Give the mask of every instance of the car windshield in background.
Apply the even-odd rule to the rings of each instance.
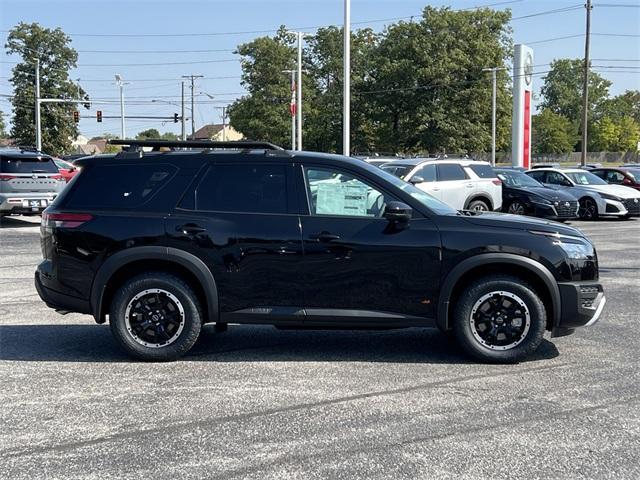
[[[625,172],[631,177],[636,181],[634,182],[640,182],[640,169],[626,169]]]
[[[567,177],[571,180],[577,185],[607,185],[607,182],[606,182],[592,173],[584,171],[585,172],[564,172]]]
[[[482,164],[472,164],[468,166],[478,177],[483,178],[496,178],[496,173],[490,165]]]
[[[540,183],[529,176],[521,172],[515,171],[499,171],[496,176],[502,181],[509,187],[517,188],[522,187],[539,187],[543,186]]]
[[[40,158],[36,157],[18,158],[20,157],[5,157],[3,156],[0,163],[0,172],[5,173],[23,174],[26,173],[58,173],[58,170],[51,158],[45,157]]]
[[[441,215],[454,215],[458,213],[455,209],[443,202],[415,187],[415,186],[400,179],[394,175],[384,170],[379,169],[377,174],[383,177],[391,183],[410,195],[410,196],[435,213]]]
[[[401,179],[403,179],[415,166],[409,165],[382,165],[381,169]]]

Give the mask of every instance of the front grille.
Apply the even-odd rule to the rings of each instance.
[[[638,199],[624,199],[623,203],[629,214],[640,214],[640,200]]]
[[[562,201],[558,202],[558,206],[554,205],[557,213],[557,216],[566,218],[569,217],[575,217],[577,213],[578,205],[578,201],[572,201],[568,202]]]

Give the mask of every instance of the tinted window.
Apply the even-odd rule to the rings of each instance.
[[[557,172],[547,172],[547,183],[551,184],[569,186],[570,182],[561,174]]]
[[[2,156],[0,164],[0,172],[5,173],[58,173],[58,169],[51,158],[47,157],[42,158],[34,157],[21,158],[17,157]]]
[[[306,170],[307,184],[311,214],[316,215],[375,217],[382,217],[387,203],[392,200],[373,187],[349,174],[336,170],[310,168]],[[319,177],[324,177],[324,180],[313,180]]]
[[[525,173],[539,182],[544,183],[546,183],[545,176],[546,176],[546,172],[542,171],[530,171],[532,172],[527,172]]]
[[[75,186],[69,194],[66,206],[70,208],[88,208],[125,209],[139,206],[151,199],[171,178],[177,169],[170,165],[126,165],[95,165],[84,169],[76,182]]]
[[[597,176],[604,179],[606,174],[606,171],[602,170],[591,170],[591,174],[592,173]]]
[[[480,164],[473,164],[468,167],[479,177],[482,178],[495,178],[496,175],[493,169],[490,165]]]
[[[418,176],[422,178],[426,182],[432,182],[436,181],[436,167],[433,163],[429,165],[425,165],[418,170],[416,172],[413,176]]]
[[[231,212],[264,213],[287,213],[286,167],[282,165],[265,165],[239,164],[237,165],[217,165],[208,171],[198,186],[196,192],[196,209],[201,210]]]
[[[615,171],[607,171],[606,173],[606,177],[604,178],[608,183],[617,184],[621,184],[625,178],[623,174],[619,172]]]
[[[466,175],[463,169],[460,165],[454,164],[437,164],[438,177],[438,181],[443,181],[462,180],[466,179]]]

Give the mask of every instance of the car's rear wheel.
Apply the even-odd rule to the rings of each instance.
[[[523,203],[517,200],[515,200],[509,204],[508,211],[506,211],[510,214],[520,215],[524,215],[525,213],[525,207]]]
[[[172,361],[184,355],[195,343],[200,333],[202,322],[202,313],[197,297],[189,285],[179,278],[163,272],[153,272],[134,277],[128,281],[118,290],[113,299],[109,318],[112,334],[119,345],[131,356],[146,361]]]
[[[489,211],[490,210],[489,206],[485,201],[481,200],[474,200],[470,202],[468,206],[468,210],[474,211],[481,212]]]
[[[521,279],[514,277],[499,275],[480,278],[467,287],[456,303],[453,317],[454,331],[459,343],[467,353],[482,361],[498,363],[512,363],[522,360],[534,352],[542,341],[546,325],[546,311],[541,299],[536,290]]]
[[[598,210],[596,202],[590,197],[585,197],[579,201],[579,208],[578,213],[579,217],[583,220],[594,220],[598,218]]]

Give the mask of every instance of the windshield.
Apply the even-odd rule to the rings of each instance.
[[[402,180],[390,173],[382,169],[378,169],[377,174],[385,179],[408,194],[414,199],[435,213],[441,215],[453,215],[458,214],[456,210],[445,203],[420,190],[413,185]]]
[[[522,187],[543,187],[540,183],[529,176],[521,172],[515,171],[508,171],[500,170],[497,174],[498,178],[506,185],[509,187],[517,188]]]
[[[577,185],[607,185],[607,182],[593,174],[589,172],[585,171],[583,172],[564,172],[567,177],[573,182]]]

